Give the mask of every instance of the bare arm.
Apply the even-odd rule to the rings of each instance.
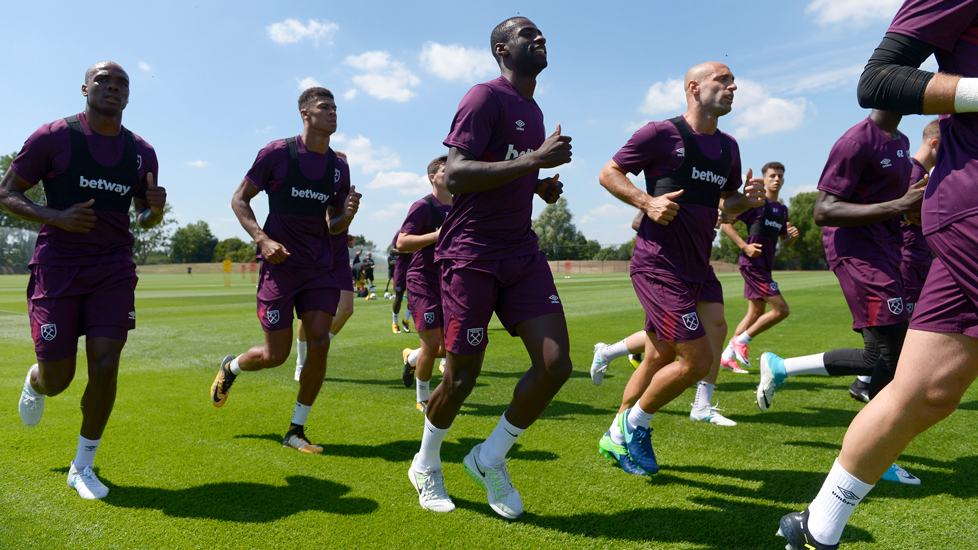
[[[817,226],[840,227],[860,227],[906,214],[920,211],[927,176],[920,182],[912,186],[904,196],[894,200],[875,204],[860,204],[848,202],[841,198],[823,191],[818,192],[814,209],[814,218]]]
[[[552,168],[571,162],[571,138],[560,134],[561,129],[559,123],[557,129],[537,150],[523,154],[514,159],[501,162],[487,162],[478,160],[472,153],[456,147],[450,149],[445,170],[445,180],[449,191],[453,194],[466,193],[490,190],[501,186],[531,172],[543,168]]]
[[[9,168],[0,182],[0,205],[14,216],[27,221],[56,226],[69,232],[88,233],[97,221],[94,211],[90,208],[94,203],[94,199],[74,205],[64,210],[59,210],[36,204],[25,195],[26,191],[35,186],[21,177]]]
[[[742,252],[752,259],[758,256],[762,253],[762,245],[758,243],[748,243],[743,240],[732,224],[723,223],[725,224],[721,224],[721,229],[725,235],[731,239],[742,251]]]
[[[679,212],[680,205],[671,200],[682,194],[682,190],[667,193],[659,197],[653,197],[636,187],[626,176],[627,172],[612,159],[602,169],[599,175],[599,183],[618,199],[639,209],[653,221],[662,225],[668,225]]]
[[[145,199],[133,197],[134,208],[137,213],[137,221],[142,228],[149,229],[156,226],[163,218],[164,209],[166,202],[166,193],[165,188],[156,185],[154,175],[148,172],[146,175],[147,183],[147,191]]]
[[[355,191],[355,186],[351,186],[345,202],[345,206],[343,210],[339,212],[331,206],[327,208],[327,221],[331,235],[336,235],[348,229],[358,211],[361,194]]]
[[[781,236],[781,243],[783,247],[788,248],[792,247],[797,240],[800,234],[798,229],[790,224],[790,222],[786,222],[787,226],[787,235]]]
[[[241,225],[256,243],[261,251],[263,258],[273,264],[279,264],[289,257],[290,253],[284,246],[268,237],[258,223],[250,202],[260,191],[244,178],[232,198],[231,206]]]
[[[762,178],[753,178],[752,169],[748,169],[746,177],[747,182],[744,188],[744,194],[737,191],[726,191],[721,194],[721,199],[719,208],[726,214],[734,215],[739,214],[753,208],[763,205],[765,198]]]
[[[415,235],[402,232],[398,234],[396,245],[397,249],[403,252],[412,252],[426,247],[435,244],[440,233],[440,228],[432,232],[421,235]]]

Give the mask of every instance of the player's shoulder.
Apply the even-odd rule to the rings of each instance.
[[[730,134],[721,130],[718,130],[718,133],[730,144],[732,152],[739,153],[739,144],[735,138]]]
[[[144,159],[149,158],[155,159],[156,155],[155,148],[147,141],[138,134],[129,130],[129,131],[133,136],[137,151]]]
[[[69,140],[69,127],[64,117],[59,119],[43,124],[32,133],[27,142],[34,145],[44,145],[61,140]]]

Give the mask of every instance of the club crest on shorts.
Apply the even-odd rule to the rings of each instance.
[[[269,323],[274,325],[278,323],[280,318],[279,311],[277,310],[268,310],[266,313],[266,317]]]
[[[908,313],[912,314],[914,310],[915,304],[916,303],[908,302],[906,305],[906,306]]]
[[[484,329],[482,328],[471,328],[467,330],[467,340],[470,345],[475,346],[479,345],[483,341]]]
[[[424,314],[424,319],[426,323],[430,324],[434,322],[435,320],[435,316],[434,312],[427,312],[425,313]]]
[[[45,324],[40,327],[41,335],[44,340],[49,341],[53,340],[57,335],[57,329],[56,324]]]
[[[698,316],[696,312],[692,312],[683,316],[682,320],[685,326],[689,330],[695,330],[699,327],[700,323]]]
[[[772,281],[769,285],[769,290],[772,292],[778,292],[779,290],[777,282]]]
[[[898,297],[898,298],[889,299],[887,302],[889,309],[892,314],[897,315],[901,314],[904,310],[903,299]]]

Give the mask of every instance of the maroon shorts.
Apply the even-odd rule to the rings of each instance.
[[[399,265],[395,266],[392,279],[394,283],[395,292],[404,292],[407,288],[407,265],[402,266]]]
[[[853,317],[853,330],[857,332],[866,327],[894,325],[910,319],[910,313],[905,306],[906,293],[899,270],[899,266],[882,261],[869,261],[853,258],[847,258],[840,261],[833,271],[837,277]]]
[[[701,298],[702,290],[705,283],[693,283],[680,278],[670,272],[659,271],[655,272],[637,272],[632,274],[633,287],[646,313],[645,332],[654,332],[661,342],[683,342],[696,340],[706,336],[705,330],[702,326],[697,311],[697,305]],[[716,295],[716,283],[711,293]],[[722,288],[719,293],[722,304]]]
[[[487,328],[493,312],[511,335],[516,336],[515,326],[521,322],[554,313],[564,313],[546,257],[541,253],[499,260],[442,260],[441,293],[445,323],[445,337],[446,349],[454,354],[469,355],[484,351],[488,342]]]
[[[926,260],[912,263],[907,261],[902,261],[900,265],[900,269],[907,295],[907,306],[911,314],[913,313],[913,306],[919,299],[922,288],[931,266],[933,260],[929,258]]]
[[[927,241],[937,256],[932,265],[926,279],[910,325],[911,329],[930,332],[955,333],[978,339],[978,249],[973,236],[978,228],[978,218],[970,217],[958,221],[928,236]]]
[[[750,300],[757,299],[761,299],[780,294],[778,284],[773,280],[771,272],[761,269],[749,266],[740,266],[740,271],[745,283],[744,290],[744,298]]]
[[[344,261],[341,259],[335,263],[329,274],[336,282],[336,286],[341,290],[353,292],[354,288],[352,271],[348,259]]]
[[[27,289],[28,307],[36,354],[39,361],[47,363],[76,356],[78,336],[85,335],[89,338],[105,337],[126,342],[128,331],[135,328],[134,292],[137,282],[134,265],[130,259],[99,265],[64,267],[66,266],[33,265]]]
[[[428,281],[413,277],[407,280],[407,290],[410,296],[409,308],[414,318],[416,330],[420,332],[444,327],[440,287],[437,280]]]
[[[291,328],[293,319],[293,308],[297,317],[308,311],[323,311],[335,316],[339,300],[340,292],[332,275],[314,267],[305,268],[270,264],[263,261],[260,268],[257,298],[257,313],[264,331],[269,332]]]
[[[713,267],[709,265],[709,271],[706,278],[703,283],[700,291],[699,302],[710,302],[723,304],[723,291],[722,286],[715,274]]]

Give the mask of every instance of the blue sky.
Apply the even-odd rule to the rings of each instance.
[[[814,188],[830,147],[843,132],[869,114],[855,102],[857,78],[900,4],[900,0],[633,2],[612,3],[499,1],[488,4],[449,2],[172,2],[19,2],[6,6],[0,24],[0,52],[7,84],[0,88],[0,153],[15,152],[39,125],[83,110],[80,88],[86,67],[100,60],[115,60],[129,72],[133,84],[123,123],[155,146],[160,163],[159,183],[166,187],[179,225],[205,220],[218,238],[248,238],[230,210],[230,197],[264,144],[302,131],[296,101],[302,88],[319,84],[334,91],[340,116],[332,147],[349,153],[353,183],[364,195],[351,231],[383,245],[392,239],[411,203],[430,191],[423,176],[427,162],[446,151],[442,144],[459,101],[472,84],[499,76],[489,52],[489,32],[502,19],[518,14],[531,18],[547,37],[549,66],[539,77],[536,98],[544,113],[549,135],[558,122],[573,139],[574,161],[558,171],[576,224],[585,235],[606,245],[630,240],[633,210],[614,199],[596,182],[599,170],[644,122],[674,117],[685,109],[680,82],[688,67],[707,60],[728,63],[739,82],[732,112],[721,120],[720,128],[738,138],[745,170],[775,159],[787,166],[783,198]],[[915,152],[927,117],[907,117],[901,125]],[[268,210],[263,196],[253,202],[260,220]],[[537,199],[535,216],[545,205]]]

